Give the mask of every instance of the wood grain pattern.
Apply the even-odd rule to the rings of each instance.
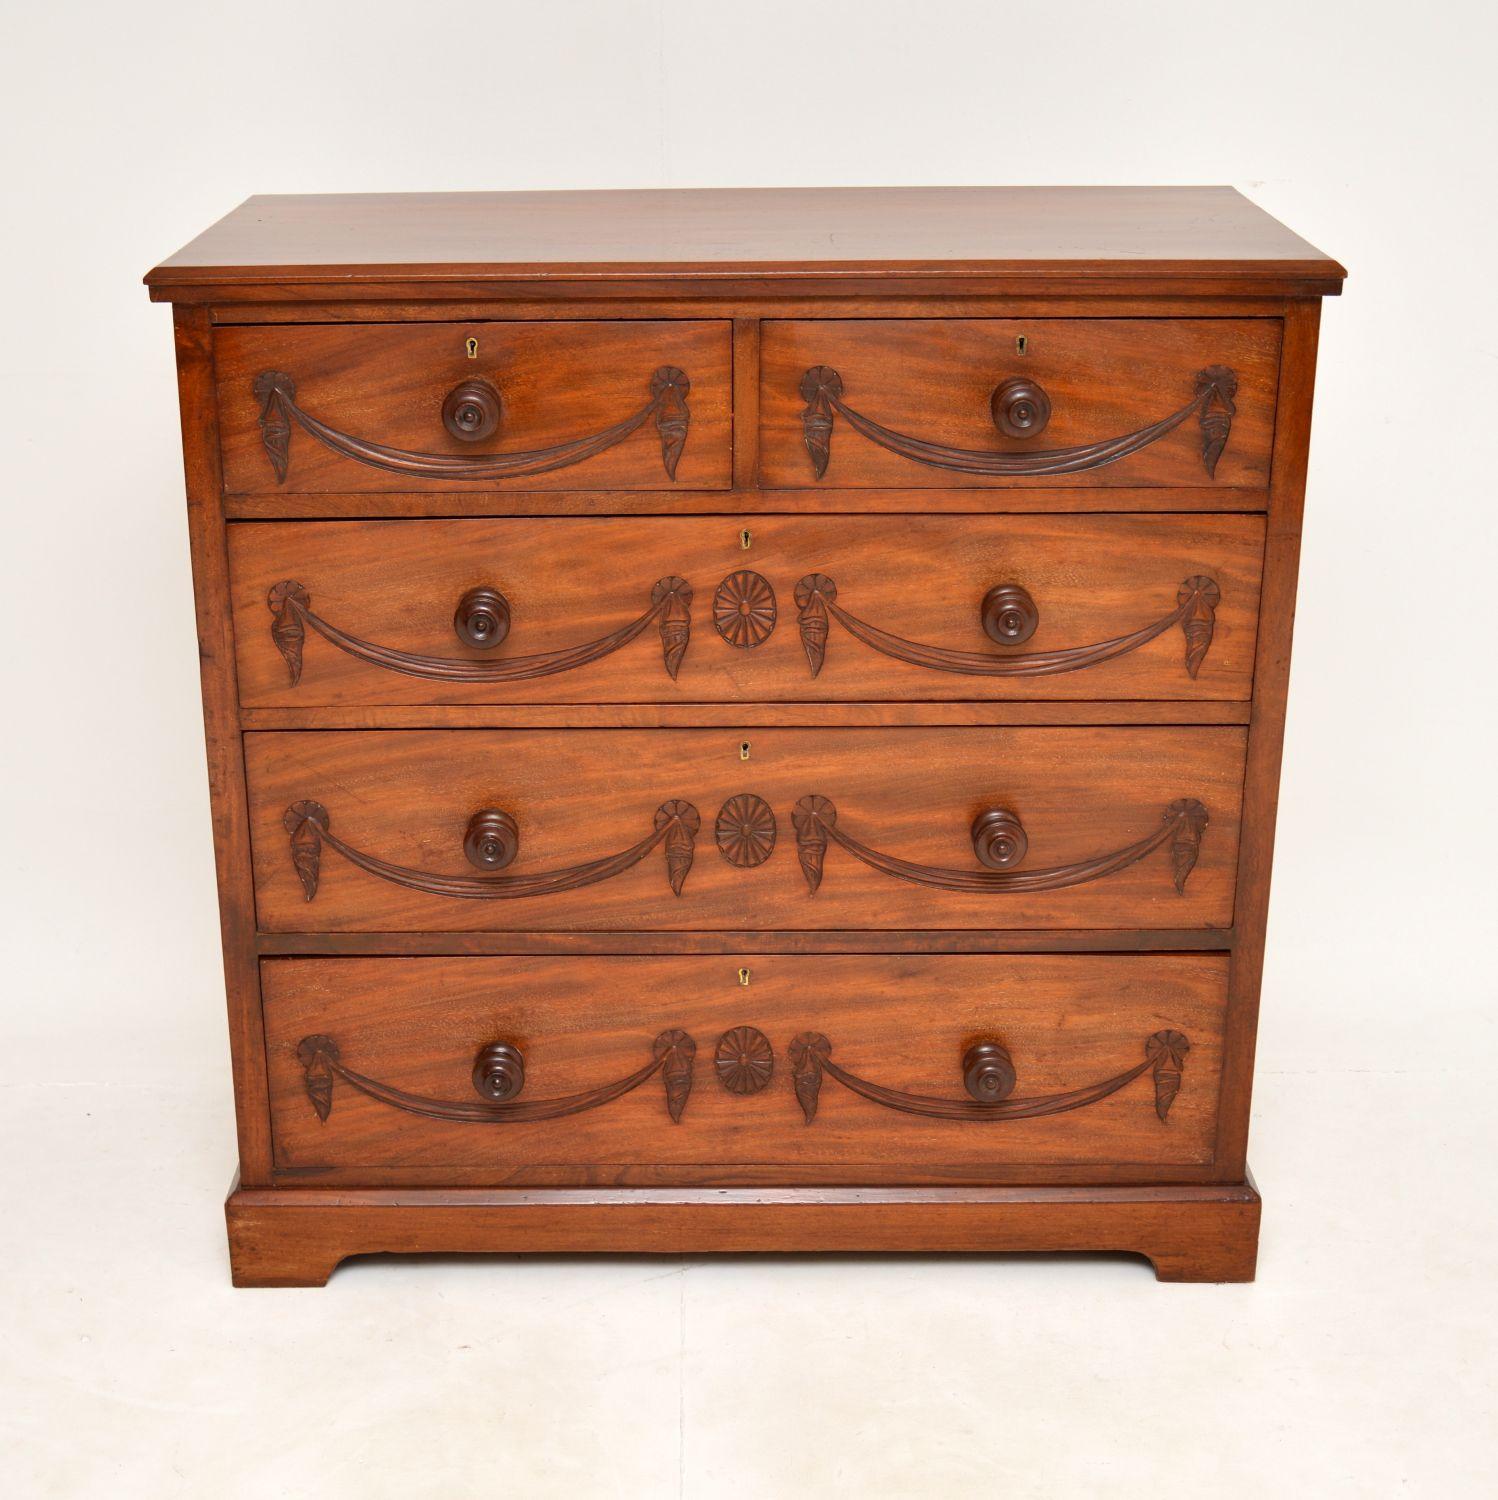
[[[759,1166],[820,1164],[832,1182],[866,1162],[901,1160],[913,1182],[928,1170],[962,1168],[980,1180],[1003,1182],[1008,1165],[1130,1162],[1146,1182],[1153,1163],[1208,1168],[1212,1159],[1227,961],[1220,955],[1091,956],[762,957],[745,989],[725,958],[279,959],[262,964],[277,1162],[280,1168],[442,1165],[490,1168],[494,1185],[526,1183],[532,1170],[570,1164],[610,1167],[692,1165]],[[652,1089],[624,1095],[605,1108],[475,1130],[466,1115],[492,1108],[474,1100],[468,1077],[478,1050],[498,1036],[524,1051],[528,1092],[565,1097],[637,1073],[666,1015],[691,1037],[716,1037],[729,1025],[752,1025],[781,1050],[808,1029],[836,1038],[835,1061],[847,1070],[917,1096],[949,1094],[964,1051],[976,1037],[1000,1039],[1013,1055],[1027,1096],[1062,1094],[1144,1063],[1146,1038],[1165,1028],[1191,1037],[1190,1076],[1161,1124],[1152,1090],[1123,1088],[1071,1112],[1012,1119],[998,1129],[897,1111],[847,1090],[825,1094],[809,1131],[789,1068],[746,1102],[723,1089],[699,1089],[675,1127]],[[412,1097],[451,1101],[466,1118],[429,1118],[352,1088],[337,1089],[325,1121],[309,1104],[301,1044],[318,1034],[336,1038],[341,1066]]]
[[[1204,437],[1193,420],[1115,462],[1057,477],[958,472],[917,462],[854,431],[843,412],[833,440],[830,427],[818,442],[831,444],[821,478],[807,446],[805,383],[809,369],[833,367],[846,405],[879,425],[947,448],[1031,455],[1034,443],[995,432],[989,408],[995,384],[1020,372],[1043,383],[1053,404],[1044,440],[1047,450],[1094,443],[1146,428],[1195,399],[1201,370],[1229,366],[1236,379],[1231,441],[1208,465],[1213,485],[1256,488],[1268,482],[1279,353],[1279,327],[1263,320],[1061,320],[1032,322],[1011,320],[775,320],[764,324],[761,387],[761,477],[765,486],[887,486],[959,488],[1048,484],[1062,488],[1202,485]],[[1028,352],[1016,353],[1022,335]]]
[[[234,328],[221,330],[216,350],[225,491],[236,494],[278,490],[363,492],[522,488],[545,491],[581,485],[606,489],[659,489],[672,478],[684,488],[721,489],[729,482],[731,323],[711,322],[492,323]],[[481,374],[502,393],[504,416],[496,452],[531,455],[562,447],[565,467],[512,464],[480,463],[468,442],[452,437],[442,422],[443,405],[456,384]],[[687,408],[664,408],[654,375],[665,366],[680,369],[690,383],[690,429],[659,431],[648,416],[682,424]],[[579,460],[564,447],[613,424],[629,426]],[[388,453],[367,449],[362,459],[331,448],[326,433],[345,434]],[[267,372],[277,372],[295,385],[294,405],[267,386]],[[309,416],[325,431],[320,441],[306,425]],[[479,341],[475,361],[465,352],[468,338]]]
[[[242,700],[252,706],[505,702],[564,703],[967,699],[1246,700],[1250,692],[1264,523],[1256,517],[792,517],[571,518],[233,525],[229,530],[233,601]],[[640,620],[656,580],[669,573],[686,579],[700,614],[725,580],[749,569],[766,580],[790,618],[748,650],[701,629],[672,680],[652,639],[619,638]],[[836,606],[888,637],[934,644],[974,671],[934,670],[839,631],[813,684],[796,624],[798,582],[811,573],[836,579]],[[389,652],[456,666],[413,674],[315,636],[300,644],[302,671],[293,683],[266,594],[287,579],[299,582],[329,627]],[[983,628],[983,603],[995,584],[1023,585],[1038,609],[1041,624],[1020,650],[994,646]],[[497,587],[509,605],[509,631],[496,649],[466,647],[453,636],[453,611],[469,589]],[[1201,574],[1217,585],[1211,632],[1191,676],[1179,617],[1182,583]],[[1084,653],[1070,668],[1035,676],[1038,659],[1132,636],[1153,625],[1157,634],[1120,649]],[[581,645],[614,641],[610,654],[589,655]],[[540,678],[534,667],[549,662],[566,670]]]
[[[267,931],[522,930],[650,930],[1035,927],[1224,928],[1230,925],[1244,741],[1241,728],[1026,730],[757,730],[747,764],[733,731],[515,731],[257,734],[246,736],[260,928]],[[524,842],[514,873],[579,866],[635,844],[665,799],[678,797],[709,810],[750,789],[789,823],[791,808],[815,785],[836,787],[839,814],[852,827],[878,828],[881,852],[925,864],[976,868],[969,828],[977,812],[1001,804],[1021,816],[1035,865],[1062,866],[1134,844],[1176,798],[1192,797],[1211,809],[1211,828],[1183,893],[1159,860],[1142,860],[1089,884],[1058,890],[993,895],[925,889],[848,859],[813,899],[794,860],[771,859],[751,870],[699,859],[677,898],[653,867],[637,866],[585,890],[568,890],[529,902],[475,902],[417,891],[326,857],[316,900],[308,902],[287,850],[286,808],[307,798],[324,804],[345,843],[394,866],[437,873],[463,870],[461,834],[475,808],[501,806],[516,818]]]

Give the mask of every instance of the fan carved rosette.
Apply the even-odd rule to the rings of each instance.
[[[754,868],[768,860],[774,848],[777,835],[777,825],[774,813],[768,803],[756,795],[747,793],[734,796],[722,805],[715,824],[715,840],[724,858],[737,868]]]
[[[722,581],[714,596],[713,613],[715,628],[726,643],[738,649],[751,649],[763,643],[773,632],[777,617],[777,604],[772,586],[761,574],[750,570],[741,570],[731,574]]]

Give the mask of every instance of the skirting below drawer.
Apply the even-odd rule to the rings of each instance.
[[[1261,1204],[1252,1182],[1219,1186],[942,1189],[628,1190],[566,1192],[426,1190],[235,1190],[226,1205],[234,1283],[239,1286],[320,1286],[348,1256],[386,1253],[630,1253],[676,1255],[769,1252],[885,1252],[1126,1251],[1148,1257],[1161,1281],[1250,1281],[1254,1278]]]

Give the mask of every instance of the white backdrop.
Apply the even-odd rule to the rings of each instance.
[[[1492,1421],[1491,1260],[1495,1045],[1494,591],[1498,584],[1491,432],[1497,407],[1490,6],[1483,4],[844,3],[363,3],[85,5],[4,6],[4,476],[6,545],[3,758],[4,1102],[20,1148],[5,1153],[7,1237],[30,1320],[8,1340],[14,1391],[0,1406],[29,1494],[342,1494],[359,1466],[289,1470],[283,1431],[330,1401],[366,1460],[362,1494],[421,1493],[419,1475],[519,1482],[523,1493],[772,1494],[864,1483],[870,1493],[947,1494],[979,1475],[1017,1495],[1199,1483],[1248,1492],[1292,1472],[1324,1494],[1460,1493]],[[1350,268],[1347,295],[1325,307],[1252,1157],[1268,1202],[1257,1287],[1157,1290],[1140,1268],[1120,1262],[575,1263],[359,1267],[320,1293],[228,1295],[216,1202],[227,1182],[233,1139],[168,309],[147,304],[141,273],[251,192],[997,182],[1231,183]],[[538,1321],[522,1397],[499,1316],[527,1302]],[[422,1375],[422,1394],[358,1396],[378,1351]],[[151,1363],[213,1325],[215,1378]],[[494,1405],[466,1406],[464,1361],[482,1371]],[[311,1324],[342,1361],[302,1368]],[[567,1327],[577,1367],[551,1341]]]

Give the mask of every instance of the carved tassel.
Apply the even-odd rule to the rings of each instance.
[[[828,367],[819,366],[808,369],[801,381],[799,389],[802,399],[808,403],[802,414],[804,441],[812,461],[815,477],[822,479],[830,459],[830,444],[833,427],[832,399],[841,397],[843,390],[842,382],[836,371]]]
[[[290,376],[280,372],[268,371],[255,376],[252,387],[253,393],[260,404],[259,422],[263,443],[279,484],[284,482],[288,474],[289,460],[290,420],[286,402],[295,400],[296,387]]]
[[[1181,622],[1185,640],[1185,662],[1190,678],[1196,679],[1202,662],[1213,640],[1216,608],[1221,600],[1220,588],[1212,578],[1198,575],[1183,582],[1178,593],[1178,604],[1184,611]]]
[[[663,463],[669,479],[674,481],[678,462],[688,434],[689,414],[685,398],[691,386],[684,372],[674,367],[663,367],[656,371],[651,383],[652,394],[658,401],[656,424],[661,443]]]
[[[333,1076],[331,1064],[339,1060],[339,1048],[330,1036],[316,1035],[302,1039],[297,1048],[297,1057],[304,1070],[304,1083],[310,1101],[320,1120],[325,1123],[331,1112]]]
[[[660,618],[659,631],[662,644],[664,663],[670,677],[675,681],[690,640],[692,589],[683,578],[674,576],[657,582],[652,595],[652,603],[659,606],[664,600],[666,607]]]
[[[700,816],[692,804],[678,799],[662,804],[656,815],[656,829],[666,827],[664,850],[669,882],[674,894],[680,898],[685,881],[693,863],[695,834],[700,830]]]
[[[1175,887],[1178,893],[1183,895],[1187,879],[1197,863],[1202,836],[1208,821],[1208,814],[1203,804],[1195,799],[1178,799],[1167,808],[1164,821],[1175,824],[1170,850]]]
[[[660,1034],[655,1040],[654,1051],[657,1058],[664,1058],[663,1075],[668,1114],[673,1122],[679,1124],[692,1089],[695,1042],[684,1030],[672,1029]]]
[[[812,1124],[816,1114],[823,1077],[823,1061],[831,1049],[827,1038],[821,1034],[808,1032],[798,1035],[792,1042],[789,1050],[795,1094],[803,1112],[805,1125]]]
[[[1170,1108],[1179,1091],[1184,1057],[1190,1050],[1190,1043],[1184,1034],[1171,1030],[1163,1030],[1152,1035],[1146,1043],[1146,1054],[1153,1064],[1153,1071],[1157,1116],[1163,1123],[1166,1119]]]
[[[292,687],[298,685],[302,671],[305,628],[299,604],[304,607],[310,603],[310,597],[305,588],[295,581],[287,580],[274,585],[268,596],[268,604],[273,616],[271,631],[273,641],[288,666]]]
[[[300,800],[289,807],[283,817],[283,825],[289,834],[291,855],[294,867],[303,887],[306,901],[311,903],[318,891],[322,839],[321,831],[329,825],[328,813],[319,803]]]
[[[829,829],[836,821],[836,809],[829,800],[818,796],[808,796],[797,802],[792,815],[796,835],[798,858],[811,894],[815,894],[821,883]]]
[[[1202,438],[1202,458],[1209,478],[1215,478],[1215,468],[1229,438],[1232,419],[1236,412],[1234,400],[1237,390],[1236,376],[1230,368],[1212,365],[1198,374],[1197,394],[1203,401],[1199,414],[1199,422]]]
[[[826,648],[829,632],[829,621],[827,602],[836,598],[836,585],[828,576],[820,574],[811,574],[802,578],[796,587],[795,596],[799,608],[798,625],[801,641],[814,679],[818,676],[825,662]]]

